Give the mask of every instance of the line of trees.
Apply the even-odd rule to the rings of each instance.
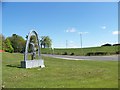
[[[11,35],[13,36],[7,37],[5,39],[4,35],[0,34],[0,40],[2,43],[0,46],[1,48],[2,46],[2,50],[6,50],[4,51],[12,53],[13,52],[18,52],[23,53],[25,49],[25,47],[26,41],[23,37],[16,34]],[[42,36],[40,40],[39,40],[41,48],[50,48],[52,44],[52,41],[49,36]],[[30,43],[34,43],[36,46],[35,45],[36,49],[38,47],[36,43],[37,43],[37,41],[35,35],[33,35],[30,39]],[[31,51],[31,45],[29,45],[29,51]],[[26,40],[27,39],[28,36],[26,36]]]
[[[120,44],[113,44],[113,45],[108,43],[100,46],[120,46]]]

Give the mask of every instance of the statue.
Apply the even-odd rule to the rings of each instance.
[[[32,49],[31,60],[35,59],[36,57],[36,51],[35,44],[33,43],[29,43],[32,45]]]
[[[41,59],[40,51],[40,47],[38,35],[35,31],[31,31],[28,35],[28,37],[26,43],[25,51],[24,56],[24,61],[21,61],[21,67],[26,68],[40,67],[42,68],[45,67],[44,62],[45,61]],[[30,42],[30,39],[32,35],[35,35],[36,37],[38,49],[38,54],[36,54],[36,50],[35,45],[34,43]],[[31,60],[28,60],[28,52],[29,44],[30,44],[32,45],[32,49]],[[36,59],[36,55],[38,55],[38,60],[34,60]]]

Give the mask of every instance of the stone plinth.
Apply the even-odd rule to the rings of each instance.
[[[40,59],[41,60],[31,60],[21,61],[21,67],[25,68],[29,68],[40,67],[45,67],[44,64],[44,60]]]

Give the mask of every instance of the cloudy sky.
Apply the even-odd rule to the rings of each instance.
[[[13,33],[20,35],[25,38],[25,37],[29,32],[29,31],[33,29],[37,31],[39,35],[39,37],[42,36],[48,36],[52,39],[53,43],[53,46],[59,48],[65,48],[66,46],[66,41],[67,43],[67,47],[72,48],[77,48],[81,47],[81,39],[80,35],[82,35],[82,41],[83,47],[90,47],[99,46],[106,43],[112,43],[110,44],[117,43],[118,41],[118,34],[120,34],[120,32],[118,32],[118,3],[116,2],[35,2],[9,2],[5,2],[3,3],[2,4],[2,32],[5,37],[11,36]]]

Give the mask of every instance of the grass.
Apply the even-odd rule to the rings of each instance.
[[[64,54],[65,54],[66,51],[68,55],[69,55],[73,53],[75,54],[73,55],[87,55],[87,53],[94,52],[105,52],[108,54],[106,55],[116,54],[116,52],[120,51],[119,47],[120,49],[120,46],[105,46],[101,47],[96,47],[82,48],[83,49],[79,48],[65,48],[61,49],[55,48],[54,50],[54,54],[61,54],[59,55]],[[52,49],[46,49],[42,48],[42,53],[48,54],[53,53]]]
[[[2,81],[4,88],[117,88],[118,86],[118,62],[116,61],[86,61],[88,60],[82,61],[66,60],[53,58],[45,57],[42,58],[45,60],[45,65],[46,67],[42,69],[40,68],[34,68],[30,69],[18,68],[20,65],[20,61],[23,60],[23,55],[21,54],[17,54],[13,53],[13,54],[4,52],[2,56],[3,57],[2,68],[3,71],[2,76],[3,81]]]

